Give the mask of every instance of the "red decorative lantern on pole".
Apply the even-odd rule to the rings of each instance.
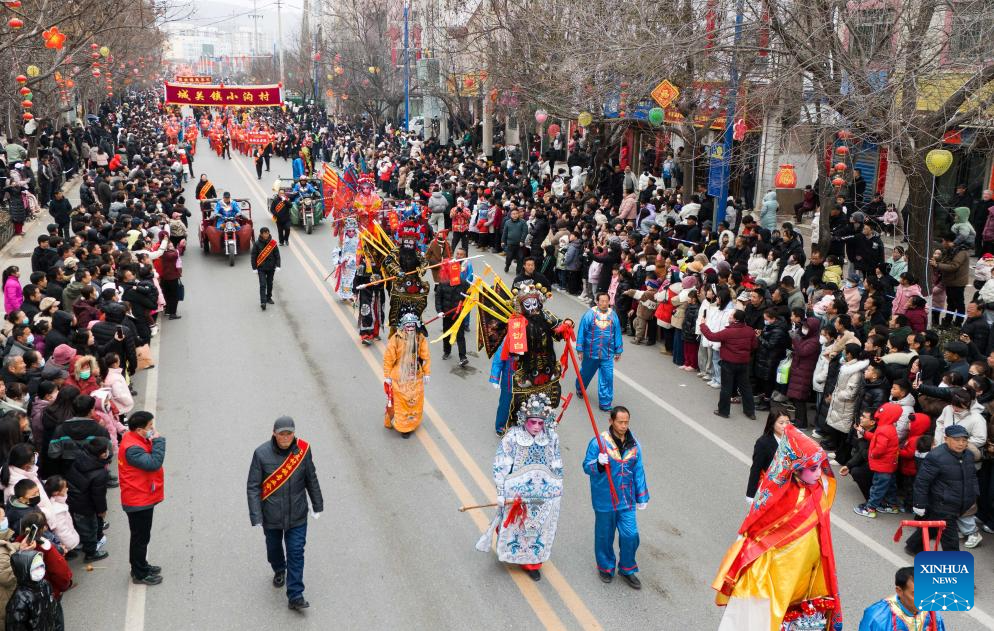
[[[835,170],[841,172],[845,171],[847,169],[847,165],[842,162],[838,162],[840,163],[835,164]]]
[[[849,154],[849,149],[846,145],[843,145],[836,147],[835,152],[840,156],[845,156]]]
[[[797,180],[796,173],[792,164],[782,164],[779,168],[774,181],[775,188],[781,189],[789,189],[796,188]]]
[[[20,19],[15,17],[16,18],[11,18],[8,22],[8,26],[12,29],[18,30],[24,26],[24,22]]]
[[[845,181],[842,177],[838,176],[836,176],[832,181],[832,183],[837,189],[842,187],[845,183]]]

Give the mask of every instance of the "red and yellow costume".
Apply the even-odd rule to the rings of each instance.
[[[842,620],[830,526],[830,512],[835,494],[835,481],[824,450],[816,442],[789,425],[775,457],[761,483],[749,512],[739,529],[739,537],[727,551],[712,587],[717,590],[716,604],[727,607],[718,631],[779,631],[785,621],[801,618],[813,622],[822,618],[828,631],[842,630]],[[806,469],[809,480],[819,472],[820,476],[808,483],[802,479]]]
[[[372,229],[372,222],[377,221],[379,216],[379,212],[382,206],[382,200],[379,195],[375,193],[375,187],[372,177],[368,175],[363,175],[359,181],[359,189],[352,200],[352,204],[358,221],[361,228],[368,230]]]

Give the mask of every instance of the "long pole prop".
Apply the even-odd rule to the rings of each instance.
[[[409,271],[399,275],[392,276],[358,286],[356,289],[363,289],[367,287],[388,282],[404,276],[416,273],[422,273],[427,270],[437,268],[447,263],[461,262],[485,256],[481,254],[468,257],[461,259],[453,259],[424,267],[420,267],[414,270]]]
[[[567,332],[565,336],[565,341],[567,350],[575,371],[577,382],[586,407],[594,435],[598,443],[599,453],[607,453],[606,448],[598,430],[597,424],[592,409],[583,380],[578,359],[573,346],[573,340],[575,336],[572,328],[567,327]],[[612,477],[610,458],[605,467],[611,493],[613,506],[616,508],[618,504],[618,498]]]

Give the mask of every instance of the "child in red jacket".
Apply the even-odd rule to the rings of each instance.
[[[903,412],[901,406],[895,403],[885,403],[875,412],[876,427],[872,430],[866,430],[865,435],[869,440],[868,461],[873,477],[869,498],[866,503],[855,506],[853,510],[856,514],[874,519],[878,511],[890,513],[899,513],[895,475],[897,470],[900,447],[897,435],[896,424]],[[861,427],[857,432],[863,432]]]
[[[916,454],[918,441],[923,436],[930,435],[932,427],[932,420],[926,413],[912,413],[909,418],[909,428],[907,436],[899,451],[898,470],[900,480],[899,485],[905,508],[906,506],[910,512],[913,482],[917,472]]]

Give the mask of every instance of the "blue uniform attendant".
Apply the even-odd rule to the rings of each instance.
[[[639,570],[635,557],[639,542],[639,536],[635,510],[645,507],[650,498],[645,478],[640,445],[631,432],[627,432],[620,450],[609,429],[601,434],[610,462],[611,473],[618,499],[617,507],[613,503],[606,468],[598,463],[599,447],[597,439],[592,439],[588,445],[583,464],[584,471],[590,478],[591,498],[595,516],[595,557],[599,571],[613,575],[616,568],[619,574],[626,575],[635,573]],[[616,559],[614,544],[616,530],[618,536],[620,559]]]
[[[859,625],[858,631],[945,631],[944,621],[938,612],[920,612],[913,616],[895,595],[881,600],[866,608]]]
[[[613,376],[614,358],[623,352],[622,331],[617,315],[612,309],[602,313],[596,306],[585,313],[581,319],[577,328],[576,352],[582,355],[582,361],[580,369],[584,387],[588,386],[595,373],[599,373],[598,380],[598,399],[600,409],[606,411],[611,408],[613,399]],[[575,390],[580,391],[579,379]]]
[[[214,211],[218,216],[216,223],[216,228],[220,230],[222,227],[225,220],[236,218],[240,213],[240,207],[237,201],[233,200],[230,203],[230,207],[226,208],[221,200],[220,200],[215,203]]]
[[[514,370],[514,356],[506,360],[502,359],[505,341],[502,341],[492,360],[489,382],[500,386],[500,394],[495,423],[495,431],[501,435],[505,430],[508,422],[512,397],[512,378]]]

